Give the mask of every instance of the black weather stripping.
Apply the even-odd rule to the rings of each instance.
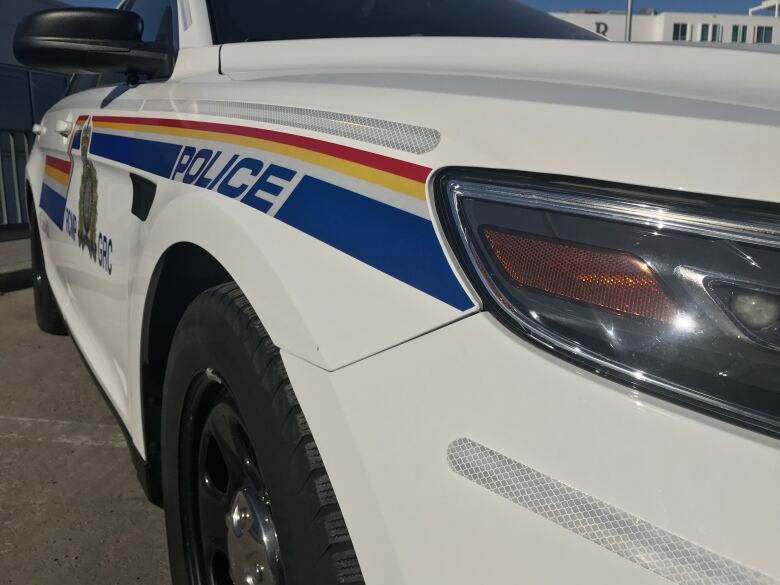
[[[156,192],[156,184],[153,182],[138,175],[131,173],[130,176],[133,186],[132,214],[139,218],[140,220],[145,221],[148,216],[154,200]]]

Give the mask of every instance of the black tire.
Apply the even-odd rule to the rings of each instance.
[[[276,528],[282,567],[278,582],[288,585],[364,584],[364,580],[342,514],[318,450],[285,371],[281,357],[240,289],[233,282],[209,289],[196,298],[184,314],[174,336],[165,377],[162,419],[163,494],[172,577],[176,585],[221,585],[232,582],[226,574],[227,554],[219,553],[219,533],[211,528],[220,523],[219,511],[231,509],[231,493],[241,486],[262,483]],[[219,439],[220,434],[230,437],[230,443]],[[218,447],[212,456],[211,439]],[[232,462],[244,461],[243,468]]]
[[[31,205],[29,211],[32,274],[33,281],[34,303],[36,319],[39,328],[44,332],[56,335],[68,335],[68,330],[50,285],[47,275],[38,225],[34,205]]]

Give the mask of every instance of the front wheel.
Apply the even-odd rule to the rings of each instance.
[[[331,585],[364,583],[353,547],[329,479],[308,426],[286,374],[279,353],[238,287],[231,283],[209,289],[194,300],[182,318],[175,334],[165,378],[162,428],[163,490],[172,574],[176,584],[203,585]]]
[[[66,335],[68,331],[64,320],[50,285],[46,271],[40,234],[34,205],[30,204],[29,212],[31,256],[35,314],[38,326],[44,332],[56,335]]]

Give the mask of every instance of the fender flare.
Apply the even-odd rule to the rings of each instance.
[[[275,221],[260,214],[254,215],[250,223],[240,216],[244,208],[231,200],[216,198],[210,193],[187,192],[169,199],[160,209],[154,209],[147,222],[136,224],[137,234],[127,236],[137,242],[137,249],[130,250],[128,258],[129,326],[129,340],[139,340],[128,347],[128,363],[138,365],[130,370],[127,422],[134,444],[143,457],[147,459],[149,443],[144,428],[145,392],[143,370],[151,308],[154,302],[157,284],[168,253],[180,244],[189,244],[211,257],[242,290],[275,344],[286,351],[318,365],[319,357],[317,344],[273,266],[252,237],[248,224]]]

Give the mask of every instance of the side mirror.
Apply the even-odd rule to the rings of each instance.
[[[47,10],[33,14],[23,19],[17,27],[14,39],[14,54],[19,62],[32,68],[67,74],[95,74],[109,72],[131,74],[141,74],[157,77],[170,75],[173,62],[172,47],[142,41],[143,23],[142,18],[133,12],[111,9],[66,8]]]

